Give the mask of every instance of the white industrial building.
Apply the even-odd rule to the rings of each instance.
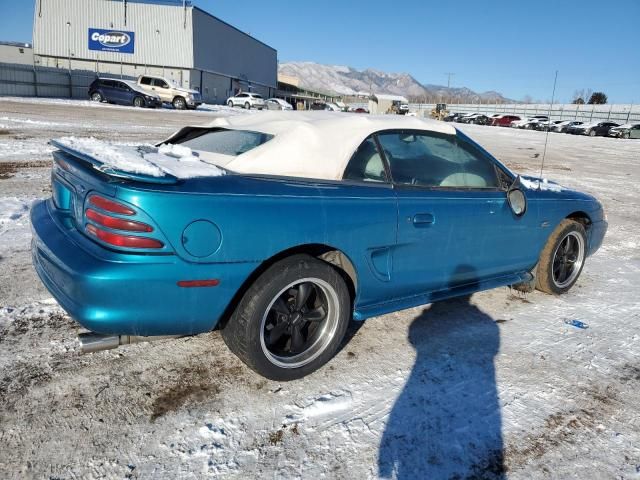
[[[277,51],[271,47],[186,1],[180,0],[36,0],[33,37],[34,64],[38,68],[67,70],[74,73],[73,96],[87,95],[85,85],[97,75],[135,78],[143,74],[161,75],[175,81],[178,85],[199,90],[207,103],[223,103],[227,97],[240,90],[251,91],[271,96],[277,88]],[[79,74],[86,76],[86,82],[77,80]]]

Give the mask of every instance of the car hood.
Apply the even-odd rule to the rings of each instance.
[[[528,176],[520,176],[520,184],[528,191],[534,191],[543,192],[545,196],[549,196],[561,199],[579,200],[586,201],[593,201],[598,202],[596,198],[589,194],[575,190],[570,189],[561,185],[556,182],[544,178]]]

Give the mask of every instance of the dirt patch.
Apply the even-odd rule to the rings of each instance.
[[[505,471],[513,471],[533,460],[543,457],[547,452],[555,449],[565,443],[573,441],[573,437],[582,430],[595,428],[597,422],[615,409],[618,403],[615,390],[611,385],[603,390],[595,388],[588,389],[585,393],[586,399],[586,407],[555,413],[546,418],[544,427],[541,434],[525,437],[525,447],[514,447],[506,449],[505,458]]]
[[[0,129],[0,136],[6,135],[10,135],[11,133],[11,131],[7,129]]]
[[[520,302],[526,304],[532,304],[533,302],[529,301],[527,297],[526,293],[520,292],[517,293],[519,294],[510,294],[507,298],[508,301],[513,301]]]
[[[640,367],[634,366],[635,365],[626,364],[622,369],[622,374],[619,380],[624,383],[636,382],[640,382]]]
[[[14,363],[11,367],[11,372],[0,379],[0,399],[7,400],[10,394],[14,398],[19,395],[23,394],[33,387],[50,381],[52,377],[50,369],[38,364],[32,364],[21,361]],[[1,401],[0,405],[4,404],[4,408],[0,409],[0,411],[7,411],[11,410],[12,403]]]
[[[43,160],[41,161],[15,162],[0,162],[0,179],[7,179],[13,177],[18,170],[26,169],[39,168],[47,168],[51,167],[51,160]]]
[[[29,332],[35,333],[36,335],[41,336],[49,329],[59,330],[64,328],[71,329],[76,323],[69,317],[61,313],[53,313],[49,315],[29,317],[19,317],[0,330],[0,344],[7,341],[13,337],[22,336]]]
[[[244,369],[240,366],[227,366],[219,364],[216,365],[188,365],[177,372],[177,380],[173,385],[163,386],[163,391],[153,400],[151,418],[152,422],[169,413],[178,410],[187,404],[197,403],[206,400],[210,400],[221,392],[220,384],[228,379],[236,383],[244,374]]]

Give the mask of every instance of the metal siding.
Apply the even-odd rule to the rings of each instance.
[[[123,2],[111,0],[38,0],[41,5],[36,5],[34,28],[34,50],[37,55],[67,58],[70,50],[73,58],[146,65],[144,64],[188,68],[193,67],[193,37],[191,7],[187,7],[186,24],[183,7],[142,3],[127,3],[127,21],[125,26]],[[135,53],[131,54],[91,51],[88,47],[88,28],[98,28],[131,31],[135,33]]]
[[[194,46],[194,58],[195,68],[225,75],[236,78],[246,79],[250,82],[270,86],[275,88],[277,84],[277,52],[273,49],[244,33],[194,7],[193,12]]]

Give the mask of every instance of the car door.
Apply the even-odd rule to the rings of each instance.
[[[141,89],[149,93],[153,93],[152,78],[144,76],[140,77],[139,86]]]
[[[120,101],[121,105],[132,105],[135,94],[131,88],[126,84],[122,82],[118,82],[117,87],[119,91]]]
[[[630,130],[630,138],[636,139],[640,138],[640,125],[634,125]]]
[[[152,88],[155,93],[160,97],[162,101],[170,104],[173,100],[170,87],[163,79],[157,78],[152,78]]]
[[[375,304],[390,300],[393,296],[392,257],[396,245],[398,220],[397,202],[382,155],[372,134],[359,146],[346,167],[340,187],[333,186],[331,195],[327,199],[327,215],[335,224],[334,232],[328,235],[346,235],[355,246],[345,250],[352,253],[351,257],[359,272],[358,305],[363,306]],[[340,198],[348,198],[348,205]]]
[[[117,92],[115,88],[115,80],[101,80],[101,89],[103,94],[108,102],[117,103]]]
[[[453,135],[427,131],[398,130],[378,133],[377,138],[388,166],[398,200],[398,240],[393,256],[393,283],[396,296],[416,295],[513,274],[534,267],[538,253],[530,233],[537,223],[537,213],[534,206],[522,217],[516,217],[508,204],[504,185],[514,179],[491,156],[461,134]]]

